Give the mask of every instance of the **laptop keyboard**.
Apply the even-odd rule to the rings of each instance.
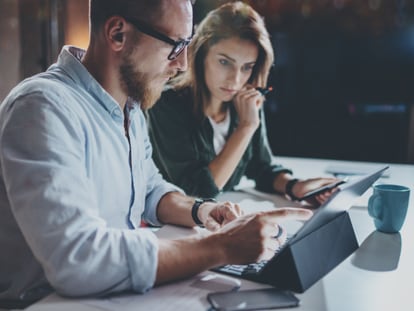
[[[218,267],[211,269],[213,271],[239,276],[245,276],[258,274],[264,267],[267,264],[268,260],[262,260],[262,261],[245,265],[240,265],[230,264]],[[275,251],[275,254],[279,253],[280,251],[287,242],[293,237],[289,233],[285,243]]]
[[[264,260],[259,262],[245,265],[235,265],[231,264],[219,267],[212,269],[214,271],[226,273],[234,275],[242,276],[243,275],[250,275],[259,273],[263,268],[266,264],[268,262]]]

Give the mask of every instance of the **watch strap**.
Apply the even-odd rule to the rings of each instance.
[[[203,203],[208,202],[216,202],[216,200],[212,198],[196,198],[191,210],[191,214],[192,218],[196,225],[201,226],[199,227],[204,227],[204,225],[200,219],[199,220],[198,213],[199,208]]]
[[[300,199],[294,195],[292,189],[293,191],[293,187],[299,180],[296,178],[288,181],[285,188],[285,193],[292,199],[290,200],[296,201]]]

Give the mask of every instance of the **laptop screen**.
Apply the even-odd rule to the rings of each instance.
[[[335,193],[322,205],[315,211],[313,216],[307,221],[303,225],[297,232],[293,234],[287,243],[292,243],[307,235],[334,218],[340,213],[349,209],[357,198],[367,191],[372,184],[381,176],[384,171],[388,169],[388,166],[379,169],[370,174],[369,174],[353,179],[339,187],[339,191]]]

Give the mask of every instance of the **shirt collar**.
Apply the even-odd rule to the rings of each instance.
[[[86,51],[83,49],[73,46],[66,45],[62,49],[57,61],[57,65],[68,74],[75,84],[81,85],[93,96],[97,98],[99,103],[108,111],[112,113],[116,110],[120,110],[121,108],[112,96],[102,87],[81,62],[81,60]],[[131,112],[140,105],[138,103],[129,98],[128,97],[127,103]]]

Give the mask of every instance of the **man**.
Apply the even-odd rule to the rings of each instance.
[[[89,47],[86,52],[74,47],[64,47],[57,62],[46,72],[25,80],[10,93],[0,108],[0,276],[0,299],[4,305],[23,305],[37,300],[53,290],[68,296],[95,296],[128,290],[143,292],[158,284],[190,276],[215,266],[230,263],[246,263],[269,257],[282,241],[271,237],[278,233],[277,223],[285,218],[307,219],[312,212],[300,209],[286,209],[250,216],[242,216],[238,206],[230,203],[203,202],[184,195],[181,190],[163,180],[151,159],[151,149],[141,108],[148,108],[158,97],[166,81],[187,66],[186,51],[192,32],[192,7],[189,0],[91,0],[90,7],[91,34]],[[158,240],[150,230],[140,227],[141,219],[152,225],[173,224],[193,226],[200,222],[214,233],[206,237],[193,237],[176,240]]]

